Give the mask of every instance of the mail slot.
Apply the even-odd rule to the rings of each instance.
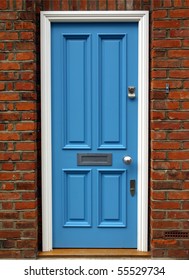
[[[83,166],[90,165],[95,166],[99,165],[104,166],[111,166],[112,164],[112,154],[108,153],[104,154],[98,153],[80,153],[78,154],[77,155],[77,165],[79,166]]]

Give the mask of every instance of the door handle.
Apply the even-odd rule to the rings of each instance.
[[[125,156],[123,157],[123,161],[126,165],[130,165],[132,162],[133,161],[131,157],[129,156]]]
[[[136,181],[134,180],[130,180],[130,192],[131,196],[134,196],[135,194],[135,189]]]

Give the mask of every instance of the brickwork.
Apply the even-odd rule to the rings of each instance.
[[[165,232],[178,230],[184,233],[189,231],[189,185],[188,181],[189,177],[189,116],[188,107],[189,101],[189,85],[188,81],[189,73],[189,33],[188,29],[189,25],[189,1],[154,1],[152,6],[151,23],[151,175],[150,179],[151,191],[151,248],[153,257],[174,257],[189,258],[189,239],[175,238],[174,240],[164,238]],[[167,94],[165,89],[167,83],[171,89]]]
[[[152,253],[152,257],[189,258],[189,239],[186,234],[189,230],[189,111],[189,49],[189,0],[63,0],[0,0],[0,143],[0,254],[1,258],[35,258],[41,247],[40,189],[41,191],[40,173],[40,97],[39,28],[39,11],[45,10],[150,10],[150,146],[149,211],[149,248]],[[170,91],[166,93],[165,84],[169,85]],[[168,235],[174,231],[178,231],[178,235]],[[171,238],[166,236],[175,236]]]
[[[1,168],[0,178],[1,182],[0,187],[0,257],[13,258],[20,258],[35,257],[38,245],[37,237],[38,233],[37,210],[37,198],[36,194],[37,186],[37,143],[38,117],[37,111],[39,98],[36,89],[36,24],[35,1],[12,1],[0,0],[0,7],[0,77],[0,152]]]

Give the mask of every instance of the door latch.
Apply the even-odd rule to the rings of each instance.
[[[128,96],[130,99],[134,99],[136,96],[135,91],[135,87],[133,86],[129,86],[128,89]]]
[[[134,196],[135,194],[135,189],[136,181],[134,180],[130,180],[130,190],[131,196]]]

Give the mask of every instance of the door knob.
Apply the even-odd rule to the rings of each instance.
[[[124,158],[123,156],[123,161],[126,165],[130,165],[132,162],[132,158],[129,156],[125,156]]]

